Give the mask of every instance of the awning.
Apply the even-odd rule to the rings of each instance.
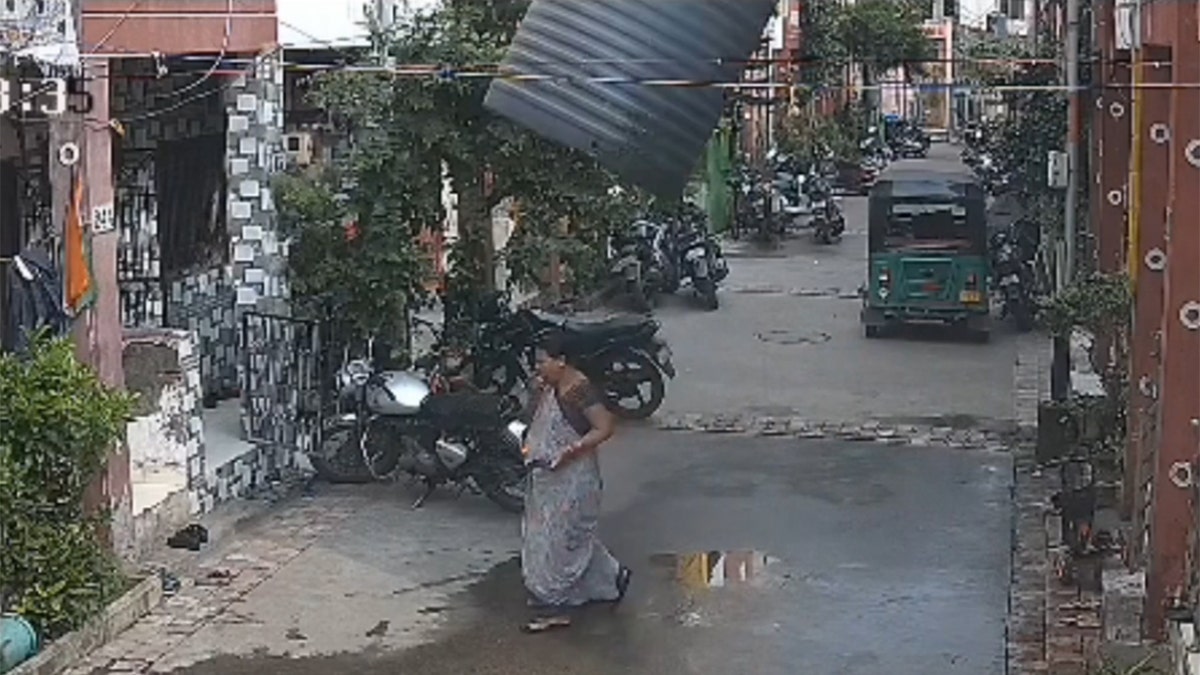
[[[746,59],[761,45],[764,27],[776,8],[774,0],[533,0],[502,65],[509,77],[496,78],[488,91],[486,107],[547,138],[587,152],[628,181],[663,195],[680,195],[700,159],[724,108],[725,86],[737,83]]]

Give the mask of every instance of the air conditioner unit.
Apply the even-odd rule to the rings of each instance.
[[[290,161],[299,166],[306,166],[311,164],[313,160],[314,148],[313,139],[311,134],[306,132],[293,133],[285,134],[283,138],[284,149]]]

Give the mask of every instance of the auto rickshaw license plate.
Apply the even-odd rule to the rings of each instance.
[[[982,301],[982,294],[978,291],[963,291],[960,295],[960,301],[964,303],[978,303]]]

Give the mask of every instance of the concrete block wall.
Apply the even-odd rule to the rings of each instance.
[[[225,311],[234,296],[227,266],[189,270],[169,279],[161,266],[160,228],[154,154],[160,142],[225,132],[225,111],[220,96],[200,96],[204,90],[196,87],[193,78],[171,76],[157,77],[149,60],[114,60],[110,106],[114,118],[124,121],[117,181],[118,223],[121,233],[119,272],[123,324],[129,327],[167,326],[192,331],[199,337],[198,350],[205,392],[222,393],[236,389],[236,338],[228,325],[232,315]]]
[[[234,80],[226,90],[225,101],[227,117],[228,218],[232,249],[231,256],[236,308],[240,311],[251,310],[265,313],[286,314],[288,293],[286,271],[287,244],[278,236],[276,215],[271,186],[273,176],[284,169],[286,158],[282,146],[283,112],[283,69],[278,54],[256,57],[253,69]]]
[[[143,328],[127,330],[125,337],[124,362],[127,388],[139,396],[139,409],[128,429],[131,468],[136,479],[139,471],[178,470],[184,477],[189,492],[198,495],[205,491],[205,448],[202,409],[202,392],[200,372],[200,358],[195,334],[180,330]]]
[[[1175,667],[1174,675],[1200,675],[1200,645],[1195,624],[1190,622],[1173,623],[1169,629],[1169,642],[1171,649],[1172,661]]]
[[[295,427],[297,404],[293,389],[296,355],[285,348],[295,338],[295,330],[285,324],[270,336],[269,363],[252,368],[253,382],[243,370],[242,317],[247,312],[288,315],[286,268],[287,243],[279,237],[271,185],[273,176],[285,167],[282,143],[283,115],[283,72],[280,53],[258,55],[242,75],[222,78],[219,94],[202,98],[203,105],[183,106],[177,119],[165,117],[130,124],[123,143],[142,153],[139,163],[132,152],[122,184],[130,203],[139,195],[149,195],[136,210],[124,214],[122,245],[127,279],[122,282],[126,321],[152,325],[166,323],[194,333],[204,390],[224,396],[240,390],[244,401],[243,436],[259,446],[221,466],[207,466],[202,457],[188,463],[190,510],[195,513],[208,512],[219,503],[255,488],[276,470],[294,466],[299,434]],[[223,132],[226,146],[226,222],[230,239],[227,263],[193,271],[164,283],[135,282],[135,278],[160,279],[157,210],[155,204],[152,151],[157,140]],[[138,108],[156,109],[170,102],[171,78],[151,78],[114,85],[114,117],[138,120]],[[254,433],[269,428],[269,434]]]

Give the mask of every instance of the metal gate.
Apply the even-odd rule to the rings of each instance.
[[[275,452],[276,460],[289,467],[294,463],[295,453],[305,453],[319,444],[325,398],[328,388],[324,377],[320,326],[317,322],[286,316],[245,311],[242,316],[241,337],[242,357],[241,390],[247,442]]]

